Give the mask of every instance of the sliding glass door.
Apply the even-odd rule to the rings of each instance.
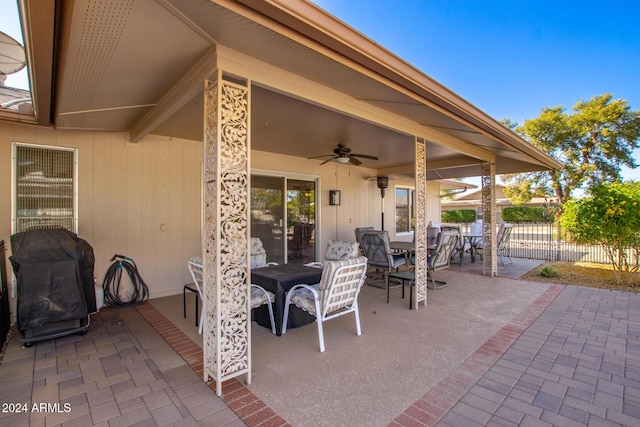
[[[307,263],[315,260],[316,247],[315,230],[315,181],[291,180],[287,180],[287,259],[289,263]]]
[[[251,188],[251,235],[261,239],[266,252],[268,262],[287,263],[305,263],[316,260],[316,203],[316,180],[292,179],[282,176],[276,176],[253,174]]]
[[[260,238],[267,254],[267,262],[275,262],[281,264],[285,262],[285,256],[283,236],[287,236],[284,232],[284,191],[285,179],[282,177],[262,176],[252,175],[251,180],[251,237],[255,237]]]

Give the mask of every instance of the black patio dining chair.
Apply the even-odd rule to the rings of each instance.
[[[389,274],[397,270],[399,266],[406,265],[406,258],[404,254],[393,253],[390,247],[390,243],[389,236],[387,231],[365,231],[361,238],[361,242],[364,254],[368,261],[368,266],[374,268],[378,274],[369,279],[369,283],[382,279],[384,281],[388,296],[389,290]]]
[[[452,255],[452,262],[457,254],[459,258],[459,264],[462,265],[464,253],[470,249],[470,245],[463,237],[461,230],[459,226],[448,225],[444,225],[440,227],[442,231],[456,231],[458,234],[458,241]]]
[[[369,226],[365,227],[358,227],[354,229],[356,241],[360,247],[361,253],[364,254],[364,251],[362,247],[362,235],[366,232],[371,231],[375,231],[375,228],[372,226]]]
[[[504,267],[507,263],[505,263],[505,257],[509,260],[508,264],[512,264],[513,260],[510,255],[510,249],[508,245],[511,233],[513,228],[513,224],[505,223],[501,223],[498,229],[496,238],[497,242],[497,251],[498,257]],[[484,246],[481,242],[476,249],[477,253],[479,253],[482,259]]]
[[[452,256],[456,248],[459,237],[459,232],[455,230],[445,230],[440,232],[435,250],[427,257],[427,271],[428,277],[431,281],[431,285],[428,285],[428,288],[436,290],[446,287],[447,283],[435,279],[435,272],[441,270],[450,268],[450,264]]]

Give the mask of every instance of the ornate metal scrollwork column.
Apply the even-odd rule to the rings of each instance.
[[[483,273],[492,277],[497,276],[497,250],[496,229],[495,224],[497,223],[496,218],[495,181],[495,162],[490,162],[482,163],[481,168],[482,196],[483,226]]]
[[[417,309],[420,301],[424,301],[426,307],[427,301],[427,235],[426,231],[427,227],[426,220],[426,172],[427,168],[426,159],[426,142],[422,139],[416,138],[415,143],[415,209],[416,221],[414,233],[415,237],[415,283],[416,291],[414,294],[413,306]]]
[[[250,332],[249,242],[248,233],[249,216],[250,150],[249,132],[250,126],[250,86],[248,82],[244,85],[225,80],[219,69],[217,81],[205,81],[204,103],[205,107],[204,145],[204,244],[203,252],[204,274],[204,328],[203,333],[204,379],[213,378],[216,382],[216,395],[222,395],[222,381],[245,374],[250,383],[251,363]]]

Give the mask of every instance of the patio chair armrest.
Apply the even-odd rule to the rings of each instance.
[[[323,264],[322,262],[314,261],[316,262],[311,262],[303,265],[310,267],[322,269],[323,268]]]
[[[312,293],[316,298],[320,297],[316,285],[302,284],[297,284],[292,287],[287,293],[287,298],[296,290],[299,288],[304,288],[312,292]]]
[[[252,309],[257,307],[261,305],[267,301],[274,303],[275,301],[275,294],[272,294],[274,293],[268,291],[261,286],[253,283],[250,284],[251,289],[255,289],[256,290],[263,296],[264,300],[260,300],[260,304],[254,305],[253,296],[252,297],[252,304],[251,302]]]

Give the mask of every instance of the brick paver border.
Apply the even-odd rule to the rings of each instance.
[[[272,427],[291,426],[283,418],[278,415],[260,399],[241,383],[234,378],[223,383],[223,394],[222,399],[230,409],[234,411],[245,424],[250,427]],[[141,315],[158,333],[187,363],[202,379],[203,376],[203,352],[201,348],[162,314],[152,305],[148,303],[135,307]],[[208,385],[215,392],[216,386],[215,381],[211,380]]]

